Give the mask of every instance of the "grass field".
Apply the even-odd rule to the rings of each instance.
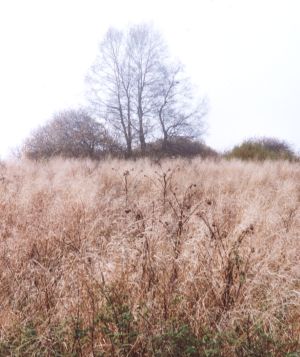
[[[237,161],[166,160],[160,163],[142,160],[136,162],[111,160],[100,163],[57,159],[46,163],[23,162],[1,164],[0,173],[0,356],[225,356],[300,356],[300,164],[285,162],[244,163]]]

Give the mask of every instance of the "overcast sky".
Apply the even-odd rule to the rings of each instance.
[[[32,129],[42,124],[57,111],[85,104],[85,75],[96,57],[98,44],[109,26],[123,27],[129,24],[151,21],[162,33],[173,55],[183,62],[189,75],[201,94],[208,97],[210,110],[207,119],[208,131],[204,141],[216,149],[225,150],[246,138],[256,136],[273,136],[289,141],[296,150],[300,149],[300,0],[61,0],[0,0],[0,157],[6,156],[10,147],[18,146]]]

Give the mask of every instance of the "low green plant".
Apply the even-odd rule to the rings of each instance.
[[[232,150],[225,155],[228,158],[235,158],[243,160],[255,160],[259,161],[268,160],[287,160],[292,161],[297,159],[293,151],[288,144],[283,141],[277,139],[271,138],[263,138],[261,139],[249,139],[245,141],[239,145],[235,146]]]

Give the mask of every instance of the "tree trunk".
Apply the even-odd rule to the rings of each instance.
[[[131,117],[131,103],[129,95],[127,91],[127,157],[131,157],[132,155],[132,134]]]
[[[140,126],[139,130],[140,130],[139,134],[140,146],[142,154],[144,154],[146,150],[146,143],[143,129],[143,125],[141,123]]]
[[[163,105],[161,107],[158,114],[159,116],[159,121],[161,125],[161,127],[163,134],[162,151],[166,152],[167,151],[168,141],[168,133],[165,127],[165,124],[162,116],[164,105],[165,107],[166,102],[166,100]]]
[[[126,144],[127,144],[126,151],[126,157],[129,158],[132,156],[132,144],[130,140],[128,140]]]
[[[144,154],[146,150],[146,144],[144,131],[143,118],[143,113],[141,99],[141,93],[139,93],[139,100],[138,111],[139,129],[139,134],[140,146],[142,154]]]
[[[166,132],[164,132],[163,140],[162,145],[162,151],[166,152],[167,151],[168,143],[168,136]]]

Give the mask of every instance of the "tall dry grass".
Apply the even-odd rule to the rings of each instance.
[[[169,160],[160,164],[144,160],[134,162],[113,160],[100,163],[57,159],[46,163],[25,162],[1,164],[0,176],[0,356],[295,356],[299,356],[300,320],[300,165],[286,162],[243,163],[236,161]]]

